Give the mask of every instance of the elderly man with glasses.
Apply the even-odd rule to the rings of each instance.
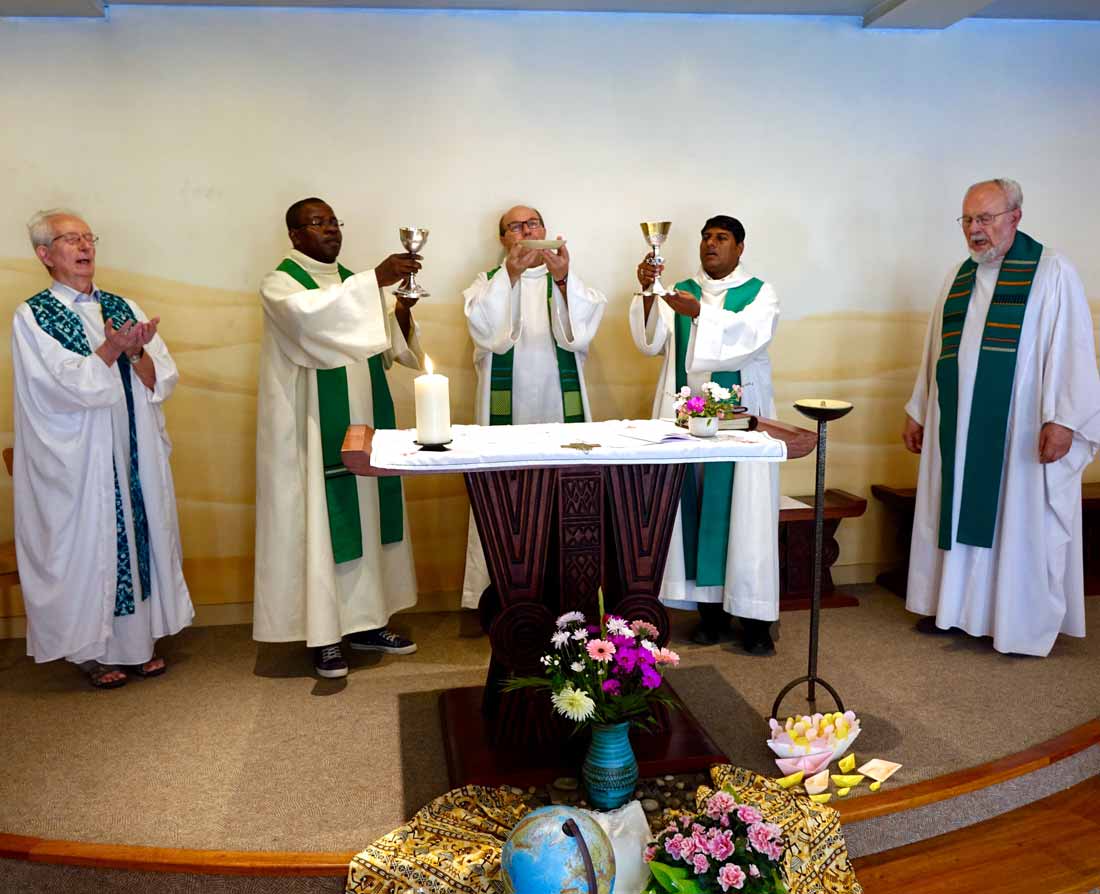
[[[341,640],[346,636],[352,649],[404,655],[417,651],[415,643],[387,629],[389,616],[416,603],[417,586],[400,478],[360,478],[348,472],[341,463],[341,446],[348,423],[365,423],[377,428],[394,428],[394,409],[385,371],[395,362],[419,369],[422,354],[411,309],[416,300],[388,296],[382,290],[420,269],[419,255],[392,254],[374,268],[355,273],[336,262],[342,245],[342,223],[324,200],[309,198],[293,203],[285,214],[292,249],[260,286],[264,321],[258,394],[254,639],[266,642],[306,641],[317,674],[328,679],[348,676]]]
[[[165,661],[154,653],[155,641],[189,626],[194,613],[182,571],[178,525],[163,408],[178,379],[177,369],[158,331],[159,318],[148,319],[134,302],[97,288],[94,282],[97,238],[78,214],[60,208],[37,213],[27,224],[32,247],[52,279],[51,285],[19,306],[13,320],[15,536],[21,586],[28,620],[27,651],[38,663],[63,658],[80,666],[97,689],[122,687],[132,675],[150,677],[164,673]]]
[[[998,179],[975,183],[965,194],[959,223],[971,257],[949,271],[928,328],[920,371],[905,413],[904,446],[921,455],[907,594],[907,609],[934,618],[937,629],[960,628],[973,636],[991,636],[998,652],[1046,656],[1060,634],[1085,636],[1082,555],[1081,475],[1100,445],[1100,387],[1089,307],[1079,275],[1066,258],[1017,229],[1022,216],[1022,190],[1014,180]]]
[[[504,254],[499,266],[480,274],[463,294],[465,315],[474,345],[474,364],[479,379],[475,403],[476,422],[481,425],[587,421],[591,418],[584,375],[585,359],[606,307],[605,295],[585,285],[572,265],[564,239],[548,241],[542,214],[535,208],[520,205],[508,209],[499,219],[499,238]],[[463,607],[476,608],[489,580],[480,540],[471,517],[462,600]]]

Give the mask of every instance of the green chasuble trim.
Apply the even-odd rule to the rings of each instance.
[[[508,425],[512,423],[512,404],[513,370],[515,347],[501,354],[493,354],[490,378],[490,425]],[[577,364],[575,354],[564,349],[555,342],[563,409],[563,419],[567,424],[585,421]],[[553,282],[551,275],[547,272],[547,311],[551,314],[552,288]],[[499,265],[485,274],[490,279],[501,269]],[[551,315],[551,336],[553,340],[552,319]]]
[[[960,543],[987,548],[992,546],[998,508],[1003,468],[1007,425],[1015,374],[1018,346],[1028,299],[1043,246],[1020,231],[1001,264],[982,335],[968,427],[959,521],[955,539]],[[941,334],[941,352],[935,369],[940,413],[939,444],[941,459],[940,519],[938,537],[939,549],[951,550],[959,385],[958,352],[978,265],[969,258],[961,265],[945,301]]]
[[[356,476],[342,464],[342,445],[350,420],[350,411],[346,368],[340,367],[335,369],[317,369],[317,381],[323,464],[331,543],[335,562],[339,563],[363,557],[363,538]],[[403,540],[403,509],[400,477],[376,478],[378,487],[380,542],[385,545]],[[373,426],[377,429],[395,429],[395,412],[381,356],[375,355],[368,359],[372,398]],[[310,274],[288,257],[276,268],[293,278],[306,289],[315,290],[320,288]],[[342,281],[354,274],[339,264],[338,270]]]
[[[701,463],[703,470],[702,493],[700,498],[694,463],[687,468],[681,492],[681,524],[683,537],[686,580],[695,580],[697,586],[724,586],[729,532],[734,463]],[[675,317],[675,381],[677,393],[687,384],[686,359],[693,319],[678,313]],[[742,284],[727,290],[723,306],[726,311],[741,312],[755,300],[763,284],[759,278],[751,278]],[[740,371],[716,371],[711,380],[724,388],[742,384]],[[674,288],[691,293],[697,300],[701,300],[701,288],[693,279],[678,282]]]

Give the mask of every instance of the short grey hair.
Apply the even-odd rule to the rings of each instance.
[[[84,219],[82,215],[70,209],[64,208],[53,208],[39,211],[27,221],[27,230],[33,248],[50,245],[54,238],[51,224],[52,218],[64,216]]]
[[[989,180],[981,181],[972,185],[970,189],[987,184],[992,184],[998,186],[1002,191],[1009,204],[1009,210],[1022,209],[1023,198],[1021,185],[1016,181],[1009,178],[995,178]]]

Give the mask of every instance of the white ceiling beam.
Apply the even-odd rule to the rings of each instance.
[[[0,17],[72,17],[101,18],[105,16],[103,0],[0,0]]]
[[[990,4],[990,0],[883,0],[863,16],[863,28],[934,29],[944,29],[972,15]]]

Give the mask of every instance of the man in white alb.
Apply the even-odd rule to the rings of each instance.
[[[420,269],[419,255],[391,255],[374,268],[354,274],[336,261],[342,245],[341,222],[326,202],[313,197],[292,204],[285,216],[292,249],[261,286],[264,321],[258,400],[254,639],[267,642],[305,641],[312,650],[315,672],[326,678],[346,677],[349,669],[340,644],[346,635],[351,649],[396,654],[412,654],[417,645],[387,628],[391,615],[416,603],[417,586],[400,477],[370,478],[352,475],[341,463],[341,445],[349,423],[392,429],[396,422],[385,370],[395,362],[418,369],[422,357],[410,308],[415,301],[396,297],[389,303],[382,290]]]
[[[63,658],[80,666],[96,688],[117,688],[132,676],[149,677],[164,673],[165,661],[153,653],[156,639],[174,634],[191,623],[193,610],[183,573],[176,505],[162,405],[179,381],[176,367],[157,329],[159,318],[148,320],[136,303],[97,288],[94,282],[97,238],[79,214],[58,209],[37,213],[27,225],[33,248],[52,278],[51,285],[19,306],[13,320],[15,537],[20,580],[28,619],[27,650],[38,663]]]
[[[590,414],[584,374],[585,359],[607,304],[604,294],[586,286],[572,266],[564,240],[558,247],[540,247],[537,243],[546,241],[546,231],[540,211],[528,206],[515,206],[504,213],[499,222],[499,238],[505,254],[500,265],[478,276],[464,294],[464,309],[474,346],[474,363],[479,379],[474,411],[478,425],[588,421]],[[475,609],[490,582],[480,541],[471,516],[462,600],[462,606]]]
[[[670,607],[699,610],[701,623],[691,638],[700,644],[713,645],[728,631],[730,615],[740,618],[745,649],[756,655],[775,651],[769,625],[778,618],[778,465],[771,463],[743,462],[693,465],[686,474],[660,595],[661,601]],[[735,383],[743,388],[742,402],[750,414],[775,417],[769,349],[779,318],[779,305],[772,286],[746,272],[740,262],[745,245],[745,229],[739,220],[722,214],[708,219],[701,230],[700,272],[676,285],[676,291],[661,298],[635,296],[628,314],[632,335],[642,353],[665,356],[652,411],[653,418],[673,418],[675,397],[685,385],[698,395],[704,382],[713,381],[726,389]],[[638,280],[647,288],[661,270],[642,260],[637,269]]]
[[[960,219],[970,258],[950,271],[928,328],[920,370],[906,412],[903,440],[908,449],[921,455],[906,602],[909,611],[933,617],[941,630],[957,627],[974,636],[992,636],[997,651],[1046,656],[1060,634],[1085,636],[1082,554],[1081,475],[1100,446],[1100,387],[1089,306],[1078,274],[1068,259],[1019,231],[1023,193],[1015,180],[997,179],[974,184],[965,195]]]

